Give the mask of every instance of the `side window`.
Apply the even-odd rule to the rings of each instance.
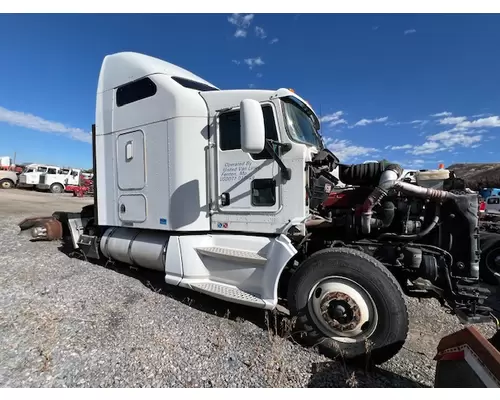
[[[488,204],[499,204],[500,202],[500,198],[496,197],[492,198],[489,198],[487,201]]]
[[[251,183],[251,202],[253,206],[274,206],[276,203],[276,181],[273,179],[253,179]]]
[[[152,80],[148,78],[144,78],[137,81],[126,84],[120,87],[116,91],[116,105],[119,107],[150,97],[154,96],[157,92],[157,88],[155,84]]]
[[[241,149],[240,132],[240,110],[223,113],[219,116],[219,143],[220,149],[224,151],[231,150]],[[262,107],[264,116],[265,134],[266,139],[269,139],[277,141],[278,139],[276,124],[272,107],[268,105]],[[258,154],[252,155],[252,158],[257,160],[262,159],[269,159],[273,157],[265,150]]]
[[[47,173],[50,174],[56,174],[56,169],[54,168],[48,168]]]

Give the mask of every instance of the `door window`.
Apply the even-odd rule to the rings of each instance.
[[[230,111],[220,114],[219,119],[219,144],[220,150],[224,151],[237,150],[241,149],[240,130],[240,110]],[[278,137],[275,118],[272,106],[268,105],[264,105],[262,108],[264,116],[265,134],[266,139],[277,141]],[[269,159],[273,157],[264,149],[260,154],[252,154],[251,157],[256,160]]]

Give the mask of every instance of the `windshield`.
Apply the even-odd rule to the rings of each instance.
[[[302,143],[314,146],[321,150],[324,146],[322,140],[314,125],[313,120],[308,107],[297,99],[288,97],[282,99],[286,123],[286,129],[292,140]]]

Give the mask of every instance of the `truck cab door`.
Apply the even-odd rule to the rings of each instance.
[[[276,229],[269,223],[282,208],[281,179],[279,167],[269,152],[264,150],[258,154],[249,154],[242,150],[240,134],[240,126],[241,120],[239,107],[220,112],[216,117],[215,170],[215,200],[212,209],[212,229],[219,230],[224,230],[272,232]],[[261,103],[264,118],[265,138],[279,141],[278,132],[277,110],[272,102]]]
[[[69,174],[68,175],[68,180],[67,184],[69,185],[73,185],[78,186],[79,184],[79,171],[77,170],[71,170]]]

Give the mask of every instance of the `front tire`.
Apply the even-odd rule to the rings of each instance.
[[[0,180],[0,188],[5,189],[12,189],[14,186],[14,182],[13,182],[9,179],[2,179],[4,180]]]
[[[64,189],[63,185],[59,183],[55,183],[51,185],[50,188],[51,193],[53,193],[58,194],[63,193]]]
[[[328,248],[315,253],[305,260],[291,278],[288,290],[288,303],[291,314],[296,317],[295,331],[302,333],[307,344],[319,347],[320,351],[333,358],[340,356],[350,360],[363,358],[369,354],[370,361],[376,364],[380,364],[390,359],[400,351],[407,337],[409,320],[406,306],[401,288],[392,274],[377,260],[357,250],[346,248]]]

